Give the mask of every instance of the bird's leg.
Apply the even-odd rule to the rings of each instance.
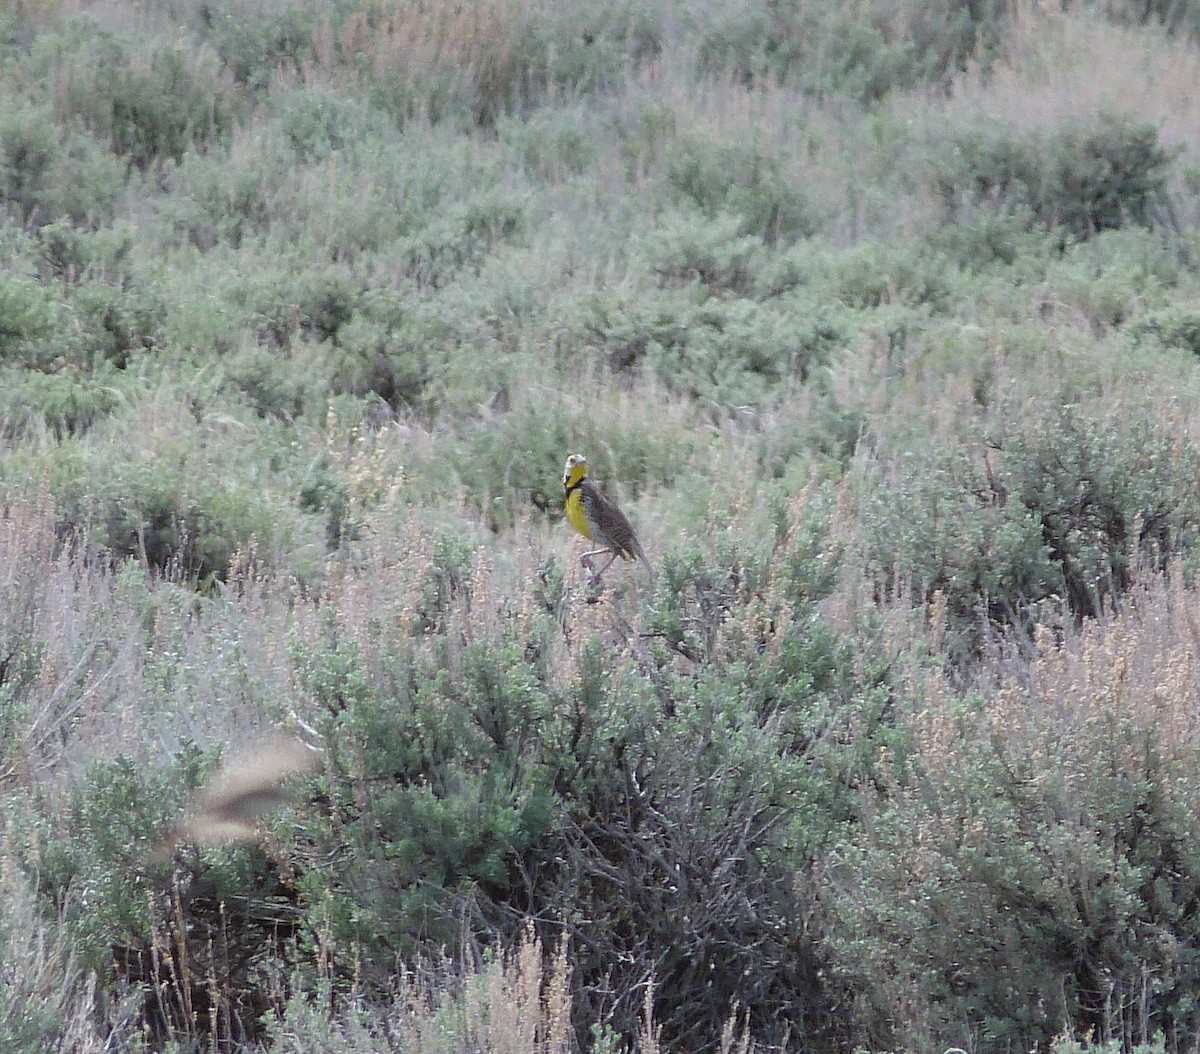
[[[612,550],[600,550],[597,552],[608,552],[609,556],[608,561],[600,569],[593,572],[591,583],[593,586],[599,584],[601,576],[612,564],[615,560],[618,554]],[[592,567],[589,561],[589,569]]]

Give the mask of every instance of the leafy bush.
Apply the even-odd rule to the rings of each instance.
[[[1164,627],[1161,613],[1172,604],[1158,581],[1139,592],[1126,617],[1066,634],[1063,646],[1040,633],[1029,680],[1016,684],[1005,659],[990,664],[981,692],[960,697],[938,678],[913,711],[911,751],[892,754],[871,823],[854,829],[849,843],[831,855],[827,907],[837,921],[831,940],[839,966],[867,998],[876,1019],[860,1041],[879,1047],[931,1049],[957,1044],[983,1050],[1030,1049],[1063,1035],[1088,1036],[1126,1050],[1162,1034],[1168,1050],[1191,1039],[1198,1025],[1194,994],[1200,970],[1191,908],[1200,892],[1200,860],[1189,832],[1197,794],[1197,742],[1188,725],[1189,691],[1161,673],[1191,646]]]
[[[690,311],[686,325],[687,342],[674,347],[648,350],[647,363],[670,389],[696,395],[715,404],[727,407],[764,404],[770,387],[786,379],[802,382],[811,368],[820,362],[828,346],[821,329],[809,333],[801,319],[804,308],[781,302],[771,309],[754,300],[743,299],[721,302],[709,300]]]
[[[522,169],[538,178],[551,182],[585,174],[597,161],[601,132],[594,115],[582,106],[574,108],[557,107],[541,109],[524,118],[510,117],[501,120],[497,126],[497,135],[516,155]]]
[[[9,95],[9,105],[0,117],[0,201],[18,222],[32,227],[64,219],[76,224],[98,224],[111,218],[124,183],[125,166],[91,137],[56,124],[49,106],[30,104]]]
[[[171,194],[153,203],[164,241],[191,246],[207,255],[218,244],[236,249],[255,245],[270,231],[273,214],[272,205],[288,198],[287,173],[296,160],[271,136],[261,136],[255,150],[246,149],[241,138],[235,135],[229,156],[190,152],[176,164],[166,168],[163,179],[172,190]]]
[[[0,351],[8,362],[33,359],[37,363],[37,356],[29,354],[32,346],[56,333],[65,312],[59,299],[52,290],[40,283],[35,274],[9,273],[0,289],[0,312],[4,321],[0,324]]]
[[[327,16],[322,6],[309,5],[300,0],[273,0],[263,3],[252,0],[214,0],[194,5],[196,31],[215,51],[225,69],[229,71],[237,83],[257,92],[267,88],[278,69],[294,71],[309,53],[314,36]]]
[[[50,78],[61,81],[63,90],[54,98],[60,122],[68,125],[79,120],[117,154],[143,170],[157,160],[181,157],[194,143],[218,140],[228,132],[241,111],[240,99],[221,74],[218,58],[206,48],[187,48],[173,43],[155,42],[135,54],[119,37],[86,19],[68,24],[61,35],[40,37],[32,61]]]
[[[702,68],[728,74],[748,86],[783,81],[794,83],[817,95],[844,95],[864,103],[878,102],[892,92],[922,85],[943,86],[971,57],[989,58],[1006,37],[1009,6],[1005,0],[986,0],[982,3],[962,4],[947,0],[931,3],[865,1],[833,6],[776,4],[761,2],[705,10],[696,27]]]
[[[321,550],[319,525],[300,513],[288,500],[256,483],[252,472],[230,452],[228,428],[238,431],[247,426],[230,419],[223,422],[197,420],[186,407],[169,398],[132,416],[108,421],[104,433],[64,440],[46,464],[48,484],[56,501],[62,530],[83,529],[113,557],[136,556],[158,569],[208,585],[226,576],[233,556],[256,540],[266,560],[286,550],[306,554],[293,568],[304,578],[315,574]],[[8,486],[20,483],[20,464],[11,464]],[[143,443],[139,428],[155,430],[154,444]]]
[[[836,255],[829,266],[831,293],[840,303],[853,308],[877,308],[892,304],[920,305],[927,304],[934,308],[942,307],[949,294],[947,261],[934,255],[930,246],[924,245],[914,251],[913,247],[864,241]]]
[[[1163,194],[1169,157],[1160,144],[1157,131],[1148,125],[1131,123],[1112,116],[1100,116],[1092,127],[1071,123],[1044,132],[1022,133],[1002,126],[957,134],[943,151],[932,180],[951,221],[981,208],[1028,209],[1039,223],[1061,232],[1064,240],[1088,238],[1099,231],[1152,223]]]
[[[632,1036],[642,1011],[638,991],[653,976],[656,1018],[679,1049],[709,1049],[737,999],[772,1038],[801,1034],[817,1042],[839,1031],[819,973],[821,953],[806,937],[789,869],[807,862],[852,815],[850,788],[870,763],[872,737],[886,734],[887,718],[871,673],[858,674],[853,650],[811,619],[813,606],[832,581],[817,506],[803,526],[781,508],[781,534],[770,560],[730,546],[663,565],[668,582],[649,634],[655,653],[630,640],[633,659],[615,658],[619,634],[575,638],[584,612],[551,570],[503,600],[473,545],[445,536],[388,572],[413,584],[370,636],[329,610],[296,634],[293,657],[306,713],[320,724],[330,751],[329,789],[337,822],[314,826],[311,867],[302,882],[316,931],[327,925],[340,965],[375,986],[386,982],[395,955],[473,940],[507,947],[530,916],[570,938],[577,1027],[605,1016],[619,1032]],[[670,626],[698,623],[694,644],[673,636]],[[690,675],[672,671],[683,656],[695,664]]]
[[[164,309],[154,290],[131,278],[126,258],[130,247],[127,233],[109,229],[92,232],[79,230],[65,221],[39,226],[33,234],[13,237],[6,281],[0,285],[0,360],[48,373],[71,371],[86,375],[109,364],[123,368],[134,356],[156,346]]]
[[[880,468],[888,476],[872,480],[864,515],[871,541],[871,560],[884,590],[922,598],[943,597],[956,635],[952,653],[960,660],[975,647],[983,618],[998,626],[1027,626],[1038,603],[1057,597],[1078,617],[1093,617],[1128,588],[1133,566],[1142,558],[1163,566],[1174,555],[1194,551],[1200,527],[1200,493],[1194,485],[1200,454],[1191,444],[1181,444],[1173,429],[1142,409],[1098,414],[1063,405],[1001,419],[978,448],[952,447]]]
[[[288,970],[294,957],[298,918],[293,905],[294,892],[276,860],[259,848],[200,851],[193,847],[178,851],[173,860],[156,858],[156,844],[183,813],[188,795],[212,767],[212,757],[186,743],[171,764],[148,774],[128,755],[93,765],[71,796],[67,807],[70,837],[58,839],[26,864],[35,870],[39,892],[51,910],[60,914],[84,963],[112,989],[138,992],[143,1035],[155,1045],[204,1041],[230,1045],[254,1040],[267,1006],[261,986],[263,971]]]
[[[299,161],[306,164],[324,160],[332,154],[353,150],[354,144],[369,138],[378,138],[395,133],[395,129],[362,99],[350,94],[328,90],[305,89],[294,91],[278,99],[274,108],[278,125],[287,145]]]
[[[752,290],[766,248],[760,237],[740,234],[741,221],[737,216],[722,212],[713,215],[685,212],[664,217],[657,228],[646,236],[648,262],[660,279],[667,283],[685,285],[697,282],[712,294],[731,293],[745,295]]]
[[[1081,244],[1071,247],[1047,266],[1045,281],[1054,291],[1057,303],[1042,308],[1043,316],[1049,316],[1052,311],[1081,318],[1099,335],[1134,322],[1144,313],[1155,311],[1174,298],[1178,287],[1189,280],[1179,258],[1156,233],[1140,228],[1103,231]]]
[[[289,422],[322,412],[329,405],[334,369],[327,347],[310,340],[291,340],[285,348],[273,347],[270,342],[259,342],[247,334],[238,347],[222,357],[218,376],[221,386],[236,393],[237,397],[263,417]]]
[[[818,226],[816,216],[787,158],[751,138],[735,142],[698,132],[689,132],[680,136],[670,145],[666,158],[666,181],[678,202],[699,210],[710,218],[737,216],[741,222],[741,233],[761,238],[769,244],[785,243],[814,234]]]
[[[11,437],[39,433],[43,429],[58,437],[82,433],[121,404],[122,379],[112,367],[103,366],[90,376],[82,376],[74,371],[47,373],[28,372],[22,369],[0,368],[0,432]]]
[[[724,408],[763,405],[773,385],[802,382],[829,358],[844,330],[826,307],[816,307],[810,294],[786,295],[765,301],[755,296],[725,298],[709,294],[704,278],[719,289],[723,282],[748,279],[737,272],[737,258],[724,255],[728,246],[718,241],[712,257],[702,257],[687,236],[670,231],[652,239],[648,249],[660,263],[664,279],[673,286],[691,273],[693,281],[679,288],[598,293],[577,306],[579,339],[609,369],[622,374],[653,376],[672,394],[687,398],[699,396],[706,404]]]
[[[1153,341],[1165,348],[1178,349],[1200,357],[1200,309],[1184,305],[1175,305],[1149,312],[1130,323],[1127,330],[1134,339],[1141,343]]]

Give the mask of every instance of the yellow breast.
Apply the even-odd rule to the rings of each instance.
[[[584,511],[582,489],[576,488],[567,494],[564,508],[567,517],[572,526],[585,538],[592,539],[591,529]]]

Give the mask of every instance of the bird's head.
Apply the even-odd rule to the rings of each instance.
[[[563,475],[563,482],[564,488],[569,488],[577,484],[586,477],[588,470],[588,462],[582,454],[572,454],[566,460]]]

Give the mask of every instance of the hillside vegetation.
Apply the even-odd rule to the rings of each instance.
[[[0,21],[0,1051],[520,1054],[796,1051],[1157,1052],[1193,1050],[1200,1032],[1200,591],[1200,3],[1155,2],[576,0],[15,0]],[[161,848],[163,839],[222,760],[261,749],[275,729],[320,748],[325,762],[249,846]],[[625,508],[658,572],[653,585],[621,563],[591,588],[561,510],[561,465],[575,451]]]

